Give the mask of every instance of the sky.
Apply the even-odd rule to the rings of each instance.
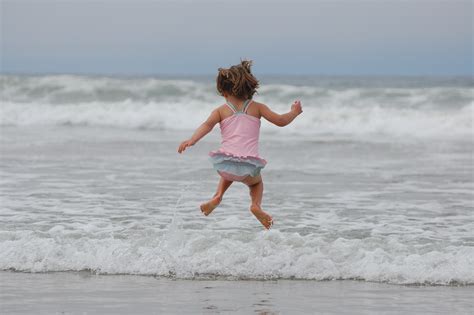
[[[218,67],[227,67],[244,59],[254,60],[253,72],[261,74],[320,75],[473,75],[473,0],[462,1],[456,0],[374,0],[370,1],[344,0],[323,1],[233,0],[198,1],[184,0],[167,1],[159,0],[56,0],[1,0],[1,73],[58,73],[132,75],[189,75],[214,74]]]

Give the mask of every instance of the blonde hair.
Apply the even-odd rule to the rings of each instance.
[[[225,92],[242,100],[251,99],[256,92],[256,90],[259,86],[259,82],[251,72],[252,60],[241,60],[240,64],[231,66],[230,68],[218,68],[218,74],[216,80],[218,93],[223,96]]]

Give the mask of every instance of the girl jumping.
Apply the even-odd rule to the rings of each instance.
[[[220,124],[222,140],[219,150],[208,152],[214,168],[221,177],[216,192],[212,198],[200,206],[202,213],[207,216],[220,204],[225,192],[234,181],[242,182],[248,186],[250,190],[251,201],[250,210],[267,230],[273,225],[273,218],[261,209],[263,186],[262,176],[260,172],[266,164],[266,160],[259,156],[258,149],[259,132],[261,123],[260,118],[263,117],[270,122],[280,127],[290,124],[302,111],[301,102],[297,100],[293,103],[289,112],[281,115],[273,112],[267,105],[251,100],[259,86],[259,82],[251,72],[252,61],[243,60],[240,64],[232,66],[227,69],[219,68],[217,78],[217,92],[226,99],[226,103],[213,110],[205,122],[199,126],[190,139],[184,141],[179,145],[178,152],[182,153],[186,148],[195,144],[212,130],[216,124]]]

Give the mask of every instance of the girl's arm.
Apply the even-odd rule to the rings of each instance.
[[[302,113],[301,101],[296,101],[292,104],[291,109],[288,113],[282,114],[278,114],[272,111],[267,105],[261,104],[260,109],[260,113],[265,119],[274,124],[280,127],[286,126],[292,122],[298,115]]]
[[[201,138],[208,134],[221,119],[220,116],[218,109],[215,109],[210,115],[205,122],[198,127],[190,139],[183,141],[180,145],[177,152],[181,153],[188,147],[193,145],[198,142]]]

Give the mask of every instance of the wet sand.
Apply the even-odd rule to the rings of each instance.
[[[243,314],[329,314],[472,314],[474,307],[474,286],[407,286],[355,281],[321,281],[279,280],[275,281],[177,280],[147,276],[121,275],[97,275],[86,272],[27,273],[0,271],[1,289],[1,314],[224,314],[228,313]]]

